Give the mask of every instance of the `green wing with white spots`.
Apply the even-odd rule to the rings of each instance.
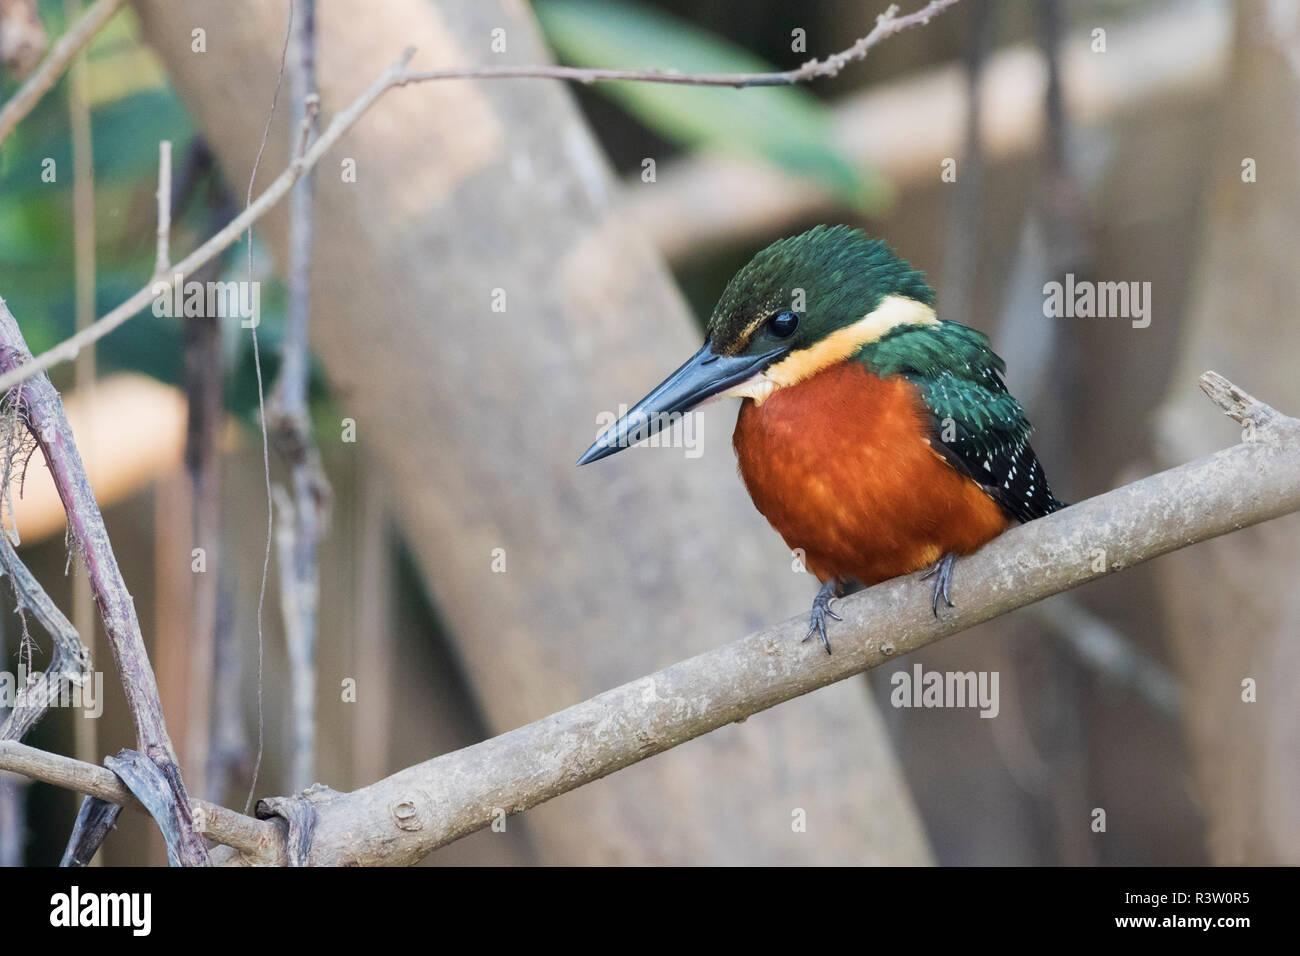
[[[991,350],[986,336],[957,322],[945,321],[935,325],[902,325],[866,346],[854,357],[880,376],[901,375],[917,385],[931,414],[931,444],[953,467],[979,484],[1010,516],[1024,523],[1065,506],[1052,495],[1042,468],[1028,442],[1032,428],[1019,402],[1008,392],[1002,378],[1005,363]]]

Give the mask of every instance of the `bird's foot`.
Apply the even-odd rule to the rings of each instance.
[[[954,607],[953,603],[950,598],[950,587],[957,554],[949,552],[941,558],[921,576],[921,581],[937,575],[934,586],[932,605],[933,616],[938,617],[938,604],[941,595],[947,607]]]
[[[831,580],[822,584],[814,601],[810,616],[810,623],[808,631],[803,641],[810,640],[815,633],[819,635],[827,653],[831,654],[831,650],[827,635],[826,616],[838,621],[842,618],[830,609],[831,602],[839,596],[837,581]]]

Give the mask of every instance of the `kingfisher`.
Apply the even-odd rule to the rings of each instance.
[[[831,603],[851,590],[919,571],[933,580],[932,611],[937,618],[941,599],[949,608],[955,558],[972,553],[1013,525],[1041,517],[1066,506],[1054,497],[1028,439],[1032,429],[1023,409],[1004,384],[1005,365],[982,332],[936,315],[935,294],[923,276],[884,242],[848,226],[819,226],[764,248],[731,279],[711,315],[701,349],[602,433],[577,463],[586,465],[643,440],[709,399],[742,398],[733,438],[740,476],[758,510],[822,584],[812,606],[805,642],[816,634],[830,654],[826,618],[840,620]]]

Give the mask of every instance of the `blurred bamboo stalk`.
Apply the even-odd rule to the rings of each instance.
[[[195,776],[196,765],[191,751],[193,735],[191,725],[193,701],[190,689],[193,666],[194,620],[194,589],[200,576],[192,573],[190,554],[193,546],[192,483],[178,460],[166,474],[153,480],[153,549],[154,653],[155,669],[168,726],[178,744],[178,758],[197,795],[202,781]],[[160,866],[163,859],[163,843],[160,832],[151,831],[148,851],[151,862]]]
[[[225,420],[224,395],[225,360],[221,348],[220,318],[200,314],[184,319],[185,364],[184,381],[188,407],[185,460],[191,486],[189,546],[173,560],[184,560],[192,578],[188,590],[192,600],[187,701],[188,705],[185,764],[196,794],[221,799],[207,785],[206,777],[214,720],[212,701],[219,577],[225,561],[222,522],[222,482],[219,437]],[[193,277],[203,281],[216,273],[206,267]]]
[[[214,636],[213,691],[213,725],[210,736],[210,748],[206,773],[207,788],[214,802],[221,803],[234,785],[248,779],[252,770],[247,730],[242,709],[241,689],[244,685],[241,650],[234,618],[233,574],[224,565],[217,573],[217,607]]]
[[[392,618],[391,605],[395,597],[391,584],[393,571],[387,507],[381,483],[372,470],[362,468],[358,477],[359,498],[354,569],[356,591],[353,605],[355,618],[351,639],[357,713],[353,734],[354,780],[363,785],[376,781],[388,773],[393,713],[391,690],[394,686]]]
[[[240,745],[242,727],[231,728],[243,720],[238,704],[239,650],[228,645],[237,639],[221,613],[222,588],[229,585],[223,518],[222,433],[227,425],[224,401],[226,362],[221,345],[220,318],[195,314],[184,319],[184,384],[186,399],[185,465],[188,476],[188,500],[177,507],[184,520],[184,546],[176,548],[170,558],[188,578],[184,588],[190,597],[190,618],[178,635],[185,635],[187,672],[182,678],[186,708],[183,761],[194,779],[194,791],[219,802],[225,797],[232,775],[245,765]],[[210,167],[210,157],[200,139],[187,151],[173,192],[170,142],[159,143],[158,229],[155,269],[162,276],[171,271],[171,218],[200,187]],[[215,228],[228,219],[234,203],[228,190],[218,189],[206,207],[203,228]],[[219,257],[202,266],[186,278],[202,282],[216,278],[220,265]],[[230,679],[235,682],[233,712],[226,714],[222,708],[230,705],[232,689],[224,685]]]

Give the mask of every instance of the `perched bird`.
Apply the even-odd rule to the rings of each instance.
[[[935,295],[923,277],[886,244],[852,228],[820,226],[762,249],[729,283],[709,320],[703,347],[597,439],[577,463],[586,465],[644,439],[684,412],[715,396],[743,398],[733,438],[741,476],[757,508],[792,549],[802,549],[805,565],[821,582],[805,640],[818,633],[829,654],[826,617],[840,620],[829,605],[848,590],[927,568],[924,578],[935,577],[932,610],[937,617],[940,597],[949,607],[954,558],[975,551],[1014,523],[1030,521],[1064,507],[1053,495],[1028,440],[1031,427],[1022,408],[1003,383],[1004,362],[991,350],[985,334],[935,315]]]

